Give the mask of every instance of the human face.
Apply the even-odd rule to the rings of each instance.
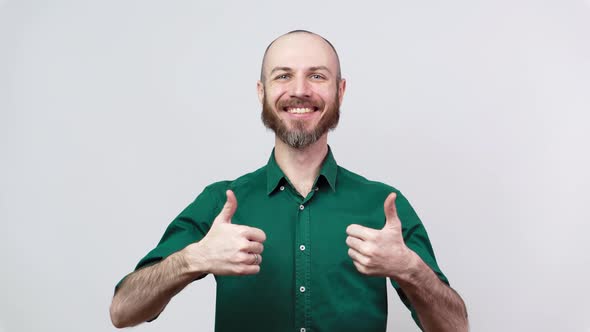
[[[262,114],[262,120],[266,127],[272,129],[282,141],[293,148],[302,149],[314,143],[329,131],[337,126],[339,118],[339,108],[345,88],[345,80],[338,80],[338,61],[330,46],[322,39],[315,35],[304,33],[296,33],[284,36],[276,40],[268,51],[264,62],[263,73],[263,81],[258,82],[258,94],[263,107]]]

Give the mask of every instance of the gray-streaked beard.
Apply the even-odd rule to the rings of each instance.
[[[310,132],[305,131],[305,124],[301,121],[296,121],[294,124],[295,129],[290,131],[288,130],[282,131],[283,135],[278,135],[283,142],[296,149],[302,149],[316,142],[320,138],[323,133],[318,130],[319,126]]]
[[[261,117],[263,124],[274,132],[281,141],[293,148],[298,149],[303,149],[316,142],[327,132],[336,128],[339,121],[340,111],[339,112],[338,93],[337,91],[335,99],[331,105],[326,109],[326,112],[318,124],[310,131],[306,131],[304,121],[294,121],[294,130],[289,130],[286,124],[274,112],[271,106],[267,103],[265,95],[263,99],[263,107]]]

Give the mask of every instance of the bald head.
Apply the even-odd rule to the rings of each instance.
[[[321,36],[312,32],[304,30],[293,30],[273,40],[267,47],[264,54],[261,69],[260,80],[263,84],[272,70],[278,66],[287,65],[285,61],[289,62],[297,58],[300,60],[314,61],[317,63],[308,63],[312,66],[325,66],[332,70],[338,81],[341,79],[341,71],[339,58],[335,48],[328,40]],[[318,56],[323,56],[325,59],[322,64],[318,63]]]

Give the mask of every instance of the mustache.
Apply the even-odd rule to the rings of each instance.
[[[291,97],[291,98],[281,101],[277,104],[279,109],[284,109],[290,107],[308,108],[321,109],[324,107],[324,103],[320,101],[315,100],[311,98]]]

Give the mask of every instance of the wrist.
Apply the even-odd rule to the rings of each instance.
[[[423,263],[421,259],[415,252],[408,248],[405,260],[404,269],[391,276],[391,278],[395,279],[399,283],[410,283],[416,280],[420,273]]]
[[[185,271],[192,279],[197,279],[209,273],[207,266],[207,261],[202,253],[201,246],[197,243],[193,243],[178,252],[186,268]]]

